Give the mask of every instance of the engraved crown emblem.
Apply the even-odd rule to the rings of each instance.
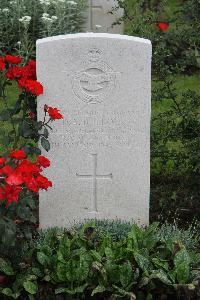
[[[92,48],[94,49],[90,49],[88,55],[89,53],[89,57],[90,61],[97,61],[101,58],[101,54],[102,54],[101,50],[100,50],[96,48]]]

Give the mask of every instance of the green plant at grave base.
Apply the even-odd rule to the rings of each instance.
[[[113,241],[118,241],[126,236],[131,227],[131,223],[129,222],[122,221],[117,219],[118,220],[95,220],[95,230],[96,234],[100,237],[106,233],[111,235]],[[82,227],[82,224],[76,224],[74,229],[78,229]]]
[[[11,55],[0,56],[0,98],[2,110],[0,112],[0,124],[4,125],[8,123],[8,130],[1,129],[1,142],[4,146],[4,151],[0,155],[0,257],[3,259],[8,259],[17,264],[20,261],[24,251],[30,247],[38,226],[38,192],[42,189],[46,190],[53,185],[46,177],[41,174],[43,169],[50,166],[50,161],[45,157],[39,154],[42,152],[36,146],[39,141],[43,148],[47,151],[51,148],[48,139],[50,126],[54,120],[63,118],[58,109],[44,105],[44,117],[43,121],[37,121],[36,114],[36,97],[43,93],[43,86],[36,79],[36,62],[32,60],[26,63],[20,57]],[[9,106],[7,94],[7,90],[14,81],[18,86],[18,94],[12,107]]]
[[[6,285],[1,285],[0,290],[3,300],[8,298],[15,299],[58,299],[138,299],[144,300],[151,299],[179,299],[198,299],[200,291],[200,253],[197,252],[200,240],[185,244],[180,238],[180,232],[177,227],[174,234],[172,226],[168,225],[158,228],[158,223],[154,223],[148,227],[142,229],[135,225],[130,226],[124,237],[116,241],[105,231],[103,232],[103,222],[90,221],[77,229],[73,228],[70,230],[55,228],[40,232],[38,238],[30,250],[26,252],[22,261],[17,268],[13,269],[11,264],[0,258],[0,271],[8,275],[8,281]],[[182,229],[182,238],[190,233],[194,234],[191,227],[186,234]],[[114,229],[114,221],[109,223]],[[97,232],[100,226],[101,235]],[[118,221],[116,226],[120,228]],[[125,224],[122,224],[122,232]]]
[[[35,43],[38,38],[61,34],[80,32],[84,23],[84,17],[83,13],[86,7],[87,0],[70,1],[68,0],[12,0],[14,1],[6,0],[1,0],[0,5],[0,49],[5,52],[10,52],[17,51],[18,55],[22,56],[28,60],[30,57],[35,55]]]

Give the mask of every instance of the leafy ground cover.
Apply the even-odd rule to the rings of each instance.
[[[200,295],[200,272],[199,268],[200,258],[198,251],[200,244],[200,237],[198,233],[198,228],[191,228],[186,231],[180,230],[174,225],[163,225],[160,229],[157,222],[146,228],[141,228],[137,226],[124,223],[103,221],[98,222],[90,221],[91,222],[70,229],[54,228],[39,232],[38,236],[31,248],[25,255],[19,265],[14,267],[6,260],[0,259],[0,270],[5,277],[0,289],[3,299],[48,299],[95,299],[110,299],[151,300],[172,299],[197,300]]]

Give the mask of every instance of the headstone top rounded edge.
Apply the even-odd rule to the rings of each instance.
[[[116,34],[102,33],[93,33],[89,32],[91,33],[82,33],[70,34],[54,36],[40,39],[39,38],[36,42],[37,45],[45,43],[50,42],[61,40],[73,39],[80,38],[107,38],[114,39],[131,41],[140,43],[152,45],[150,40],[138,37],[125,35]]]

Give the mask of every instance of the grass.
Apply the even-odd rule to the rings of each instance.
[[[193,90],[200,94],[200,83],[199,85],[200,79],[200,75],[196,74],[194,75],[189,76],[187,75],[176,75],[172,77],[172,78],[174,82],[174,87],[178,90],[176,91],[180,94],[184,92],[189,89],[192,90]],[[152,101],[152,114],[154,115],[158,113],[163,112],[170,106],[172,102],[169,100],[164,100],[162,101]],[[152,89],[156,84],[155,81],[152,85]]]

